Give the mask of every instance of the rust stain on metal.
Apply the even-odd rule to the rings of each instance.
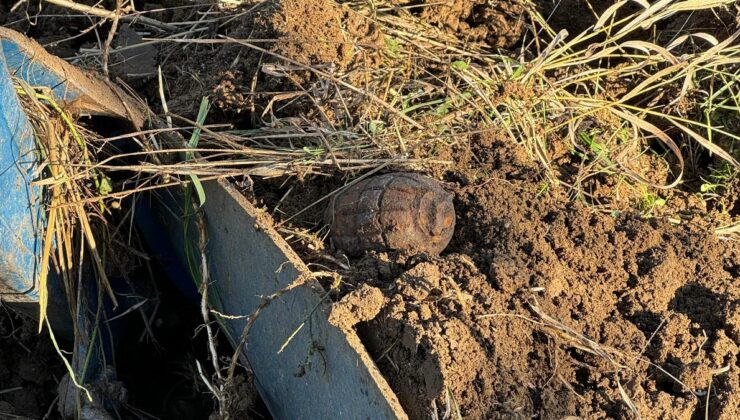
[[[436,255],[443,251],[451,239],[454,231],[455,215],[451,194],[446,191],[433,179],[414,173],[391,173],[370,178],[362,181],[335,197],[331,202],[326,212],[327,223],[331,224],[331,239],[335,247],[351,255],[358,255],[370,250],[383,251],[391,250],[423,252]]]

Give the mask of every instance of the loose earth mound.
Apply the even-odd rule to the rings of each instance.
[[[489,151],[490,180],[475,184],[452,182],[459,224],[451,247],[439,258],[381,254],[368,255],[347,274],[358,284],[369,283],[383,291],[387,302],[376,318],[358,328],[388,379],[412,417],[428,417],[435,406],[440,413],[451,403],[466,417],[527,417],[554,418],[629,417],[631,403],[645,418],[691,418],[709,411],[713,418],[737,418],[739,381],[737,373],[740,305],[740,245],[723,241],[684,222],[677,226],[663,220],[642,218],[634,214],[603,214],[552,193],[538,191],[536,172],[506,144],[477,137],[474,146]]]

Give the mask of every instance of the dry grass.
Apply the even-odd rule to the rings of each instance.
[[[647,202],[661,202],[661,192],[683,185],[685,173],[708,173],[707,168],[696,168],[696,155],[707,155],[715,167],[736,174],[740,157],[738,153],[737,112],[740,107],[740,47],[737,33],[724,40],[707,33],[680,33],[667,41],[653,30],[657,24],[677,13],[731,5],[733,0],[663,0],[628,14],[625,1],[617,2],[601,16],[595,26],[579,34],[556,33],[530,4],[522,18],[527,29],[520,51],[503,54],[427,23],[410,10],[385,2],[344,1],[342,7],[377,26],[386,36],[383,51],[371,51],[361,45],[355,45],[356,55],[380,54],[380,64],[368,69],[359,62],[342,73],[279,54],[271,45],[292,40],[179,38],[171,37],[158,41],[179,44],[229,44],[266,57],[260,72],[292,83],[296,93],[273,95],[261,117],[260,130],[220,132],[204,130],[205,160],[186,170],[208,169],[228,176],[237,172],[259,176],[309,176],[346,171],[351,176],[378,167],[400,167],[416,170],[453,166],[449,150],[467,148],[473,136],[487,131],[521,145],[543,169],[543,176],[553,188],[562,189],[576,199],[607,207],[611,198],[592,198],[590,181],[599,177],[613,178],[628,186],[631,202],[640,209]],[[577,162],[578,174],[565,176],[555,162],[565,154]],[[733,192],[731,183],[704,181],[715,196]],[[297,103],[303,104],[304,114],[284,116],[279,110]],[[737,230],[736,222],[727,218],[720,234]],[[226,145],[230,150],[228,155],[218,150]],[[249,11],[258,6],[251,3],[243,7]],[[651,215],[654,206],[642,210]]]
[[[116,298],[109,284],[99,243],[99,235],[93,229],[95,219],[101,218],[104,208],[99,202],[88,205],[80,203],[81,198],[92,195],[91,189],[97,189],[94,196],[106,191],[109,185],[109,179],[98,172],[93,173],[83,182],[76,182],[77,171],[73,163],[79,161],[89,165],[91,156],[86,138],[64,109],[57,104],[49,88],[33,88],[18,80],[16,91],[35,131],[38,150],[41,158],[44,175],[34,184],[47,187],[48,206],[39,274],[39,333],[46,324],[54,346],[64,363],[75,386],[84,391],[88,399],[92,399],[91,393],[78,382],[73,368],[61,351],[46,315],[49,297],[48,282],[49,274],[54,270],[62,280],[70,308],[76,308],[78,281],[84,269],[83,259],[87,249],[90,253],[100,290],[105,290],[115,305]],[[75,337],[79,336],[78,325],[74,323]],[[79,203],[66,207],[59,207],[66,203]]]
[[[521,17],[527,30],[520,51],[501,53],[424,22],[413,9],[396,7],[390,2],[343,1],[341,7],[377,26],[385,36],[385,49],[374,52],[360,42],[355,48],[357,64],[344,71],[332,71],[323,63],[309,63],[277,53],[274,45],[308,40],[205,38],[207,24],[224,25],[259,8],[262,2],[246,2],[234,11],[230,2],[224,14],[218,15],[214,7],[200,19],[195,18],[179,32],[169,32],[146,42],[165,44],[167,51],[194,44],[227,44],[240,47],[242,55],[260,54],[265,57],[260,72],[293,85],[294,93],[273,95],[267,102],[258,129],[246,131],[203,130],[198,159],[186,166],[175,164],[141,169],[150,174],[216,176],[251,175],[265,177],[294,175],[300,178],[346,171],[351,177],[380,165],[420,170],[453,165],[449,150],[466,148],[474,134],[490,131],[521,145],[542,167],[549,184],[591,204],[609,206],[609,199],[591,197],[591,180],[610,176],[628,186],[634,206],[660,199],[661,192],[682,185],[688,165],[691,173],[707,174],[706,168],[695,168],[697,154],[709,155],[714,167],[735,172],[738,165],[737,111],[740,107],[738,32],[725,40],[706,33],[679,33],[667,40],[653,30],[654,26],[677,13],[732,5],[733,0],[663,0],[628,14],[626,1],[617,2],[598,19],[595,26],[579,34],[556,33],[530,3]],[[578,174],[565,176],[555,161],[565,153],[578,167]],[[728,191],[727,184],[708,180],[703,188],[720,195]],[[379,53],[381,63],[368,69],[359,58]],[[283,115],[279,110],[303,103],[303,115]],[[99,162],[100,170],[133,170]],[[172,116],[178,124],[193,125],[193,121]],[[731,219],[721,232],[735,229]]]
[[[52,259],[55,263],[54,269],[63,279],[70,301],[70,307],[75,307],[75,285],[83,266],[81,259],[85,252],[80,250],[81,245],[89,250],[96,275],[100,282],[101,289],[105,290],[116,306],[116,299],[108,281],[101,251],[93,229],[93,220],[105,220],[106,209],[100,200],[84,203],[84,198],[105,195],[110,191],[110,179],[100,171],[83,169],[92,163],[89,133],[82,131],[67,112],[58,105],[50,89],[30,87],[21,81],[17,81],[17,92],[34,127],[44,175],[33,184],[47,188],[48,203],[39,281],[40,329],[44,324],[48,300],[47,279]]]
[[[714,7],[732,3],[721,0],[709,2],[683,1],[663,1],[629,16],[618,12],[628,2],[618,2],[600,18],[595,28],[580,34],[554,33],[534,8],[529,8],[529,40],[517,56],[503,56],[485,51],[484,46],[467,44],[427,25],[410,13],[382,13],[350,4],[380,25],[393,41],[395,61],[387,66],[389,74],[401,61],[420,65],[391,79],[382,73],[379,77],[388,92],[397,92],[391,103],[402,104],[397,111],[432,129],[422,130],[412,129],[392,115],[375,117],[385,121],[387,144],[406,143],[411,150],[423,143],[460,140],[467,133],[497,127],[512,140],[522,145],[547,171],[549,179],[556,185],[563,184],[552,164],[553,143],[566,142],[572,152],[583,156],[583,167],[574,185],[566,186],[582,196],[582,182],[598,172],[609,172],[655,188],[673,188],[681,182],[684,169],[684,148],[692,140],[715,156],[737,168],[736,143],[740,138],[735,130],[713,124],[709,117],[721,106],[725,110],[736,108],[740,94],[736,83],[740,53],[736,34],[723,41],[706,34],[684,34],[666,45],[644,40],[643,30],[678,11]],[[672,180],[660,186],[635,170],[633,164],[657,140],[672,157],[667,158],[674,171]],[[706,109],[707,119],[693,119],[698,115],[685,113],[684,109]],[[445,70],[432,74],[428,69],[431,63]],[[409,80],[406,73],[425,76]],[[419,86],[423,86],[423,96],[418,96]]]

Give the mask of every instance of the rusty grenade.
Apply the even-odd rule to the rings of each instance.
[[[443,251],[450,241],[454,231],[455,215],[451,194],[446,191],[433,179],[414,173],[390,173],[369,178],[360,182],[335,196],[331,201],[325,215],[326,221],[330,226],[330,236],[334,246],[350,255],[356,256],[370,250],[423,252],[435,255]]]

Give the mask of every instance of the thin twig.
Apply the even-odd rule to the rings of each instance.
[[[234,351],[227,375],[227,383],[233,382],[234,377],[242,351],[248,340],[249,334],[255,322],[263,311],[273,302],[292,290],[304,284],[312,276],[308,275],[304,275],[295,280],[293,283],[271,295],[262,297],[262,301],[255,311],[250,315],[242,331],[237,345]]]
[[[111,20],[116,18],[117,13],[98,7],[82,4],[69,0],[45,0],[46,2],[65,8],[87,14]],[[136,13],[119,17],[121,20],[129,22],[135,21],[142,24],[162,30],[173,32],[179,30],[176,26],[166,23]]]
[[[117,32],[119,20],[120,16],[122,12],[122,0],[116,0],[116,8],[110,29],[106,40],[103,46],[102,51],[102,58],[101,56],[103,73],[104,73],[106,77],[109,77],[109,72],[108,65],[111,45],[115,36]]]

